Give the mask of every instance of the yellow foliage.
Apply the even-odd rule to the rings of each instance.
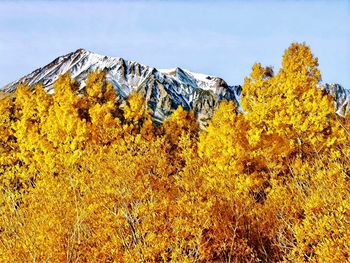
[[[126,102],[126,104],[124,108],[124,117],[126,120],[128,122],[136,125],[137,124],[143,119],[146,114],[145,100],[143,96],[136,92],[132,92],[129,96]]]
[[[335,115],[331,98],[316,88],[321,76],[316,59],[306,44],[293,44],[284,52],[281,70],[274,74],[272,68],[254,64],[251,75],[244,80],[241,113],[233,102],[223,101],[215,112],[206,129],[200,132],[194,112],[187,112],[181,106],[160,125],[154,124],[143,95],[132,92],[123,105],[119,105],[117,94],[103,72],[92,72],[81,90],[67,74],[56,80],[53,94],[48,94],[40,85],[33,88],[23,85],[18,86],[15,96],[6,96],[0,100],[0,262],[254,262],[346,262],[350,256],[350,201],[349,168],[350,164],[349,115],[343,120]]]

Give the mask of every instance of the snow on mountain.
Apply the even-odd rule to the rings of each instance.
[[[205,123],[208,118],[210,118],[221,100],[225,99],[235,101],[240,108],[240,97],[242,90],[241,86],[230,86],[222,79],[218,77],[192,72],[178,67],[171,69],[158,69],[140,64],[138,62],[125,60],[122,58],[103,56],[83,49],[79,49],[74,52],[68,54],[57,58],[47,65],[5,86],[1,91],[8,92],[14,92],[18,84],[23,83],[33,86],[41,82],[48,92],[53,92],[53,85],[60,75],[69,72],[71,76],[80,84],[80,88],[84,89],[86,77],[91,71],[102,70],[106,71],[107,80],[111,82],[117,91],[120,99],[123,100],[133,91],[142,92],[145,96],[148,109],[153,113],[155,121],[160,122],[169,115],[180,105],[187,110],[193,109],[197,113],[200,123]],[[343,116],[350,110],[350,91],[345,89],[338,84],[322,84],[318,87],[323,89],[334,97],[335,103],[336,113]]]
[[[2,91],[9,92],[13,92],[18,84],[22,83],[26,83],[31,86],[42,83],[48,92],[53,92],[53,85],[60,75],[69,72],[72,78],[79,82],[81,88],[84,88],[86,79],[89,72],[100,70],[105,70],[107,73],[107,80],[111,82],[117,91],[121,99],[124,99],[134,90],[141,92],[145,95],[148,108],[153,112],[155,120],[161,121],[181,104],[186,110],[194,109],[200,119],[204,120],[210,117],[220,101],[224,99],[234,100],[238,103],[241,90],[241,86],[228,86],[226,82],[221,78],[193,72],[179,68],[157,70],[156,68],[145,66],[134,61],[130,61],[120,58],[104,56],[82,49],[81,49],[63,56],[59,57],[47,65],[5,86]]]

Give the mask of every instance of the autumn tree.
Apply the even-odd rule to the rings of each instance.
[[[91,140],[96,143],[105,145],[113,143],[120,137],[121,127],[119,104],[117,100],[117,96],[114,88],[111,83],[107,82],[106,76],[106,72],[92,72],[88,77],[86,82],[85,95],[82,99],[79,108],[80,112],[79,113],[82,119],[87,119]]]
[[[313,220],[314,224],[322,224],[316,217],[315,210],[308,214],[308,205],[315,202],[322,203],[320,193],[329,195],[328,190],[333,188],[332,181],[341,180],[342,175],[338,173],[330,182],[328,178],[334,176],[332,171],[323,168],[334,165],[339,166],[339,156],[345,152],[342,148],[347,140],[344,131],[335,115],[332,97],[317,88],[320,77],[317,60],[312,54],[309,47],[304,44],[292,44],[285,52],[282,62],[282,67],[276,75],[272,75],[269,68],[264,68],[259,64],[255,64],[250,77],[246,78],[243,88],[242,105],[249,127],[247,134],[250,148],[249,155],[259,162],[265,168],[261,174],[265,179],[267,186],[264,190],[265,200],[261,206],[255,206],[253,211],[257,214],[257,222],[262,226],[273,247],[277,248],[276,254],[282,257],[294,253],[300,253],[291,261],[306,259],[311,261],[321,259],[332,261],[336,258],[341,258],[345,255],[339,254],[332,259],[328,257],[323,258],[323,254],[316,255],[317,248],[324,242],[335,244],[333,240],[328,238],[330,233],[320,226],[324,239],[311,239],[303,245],[304,239],[299,238],[299,234],[304,233],[308,236],[312,232],[311,225],[305,228],[301,226]],[[325,209],[321,214],[325,217]],[[328,250],[332,252],[339,253],[335,250]],[[321,184],[326,186],[321,190]],[[347,220],[341,221],[341,226]],[[311,246],[315,249],[306,249]],[[340,190],[344,193],[348,191]]]
[[[334,144],[337,136],[330,136],[335,133],[342,133],[334,119],[334,110],[331,97],[317,88],[320,77],[317,59],[312,54],[309,47],[304,44],[292,44],[283,56],[282,67],[276,76],[271,77],[270,68],[264,68],[259,64],[255,64],[250,77],[246,78],[243,88],[242,103],[243,110],[247,113],[246,117],[253,127],[248,132],[251,146],[256,147],[256,154],[262,156],[272,164],[273,160],[290,158],[291,154],[302,154],[315,153],[326,149]]]
[[[133,91],[122,104],[104,72],[92,72],[80,86],[66,73],[55,82],[53,94],[47,93],[41,85],[30,87],[24,84],[18,85],[15,95],[0,98],[0,262],[52,261],[83,262],[289,262],[346,262],[350,254],[349,244],[350,202],[349,168],[350,164],[349,115],[343,119],[335,115],[331,98],[317,87],[321,76],[316,59],[306,44],[292,44],[284,53],[280,70],[275,74],[271,68],[255,64],[250,75],[244,81],[241,111],[233,101],[222,101],[205,129],[200,130],[193,111],[187,112],[181,106],[160,124],[155,124],[142,94]]]

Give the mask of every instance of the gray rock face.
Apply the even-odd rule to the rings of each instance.
[[[338,84],[323,84],[319,87],[323,90],[324,90],[332,96],[334,97],[335,108],[337,114],[343,117],[350,111],[350,91]]]
[[[133,91],[138,91],[145,95],[147,106],[153,113],[155,121],[160,122],[169,115],[181,104],[185,110],[194,109],[200,120],[204,121],[211,117],[219,102],[224,99],[234,100],[238,104],[241,88],[240,86],[229,86],[223,79],[216,77],[192,72],[179,68],[170,69],[164,70],[146,66],[133,61],[128,61],[121,58],[108,57],[96,54],[82,49],[76,51],[63,56],[59,57],[44,67],[36,70],[30,74],[5,86],[2,91],[9,92],[14,92],[18,84],[22,83],[26,83],[31,86],[41,83],[48,92],[53,92],[53,85],[59,76],[67,72],[80,84],[80,89],[84,88],[86,79],[89,72],[100,70],[105,70],[107,73],[107,80],[111,82],[117,91],[122,101]]]

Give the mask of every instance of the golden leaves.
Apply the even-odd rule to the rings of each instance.
[[[24,85],[19,86],[15,97],[0,99],[0,261],[9,262],[46,261],[87,262],[268,262],[272,261],[313,262],[345,262],[350,254],[350,198],[349,171],[350,159],[348,130],[350,122],[348,116],[344,122],[335,116],[331,99],[316,88],[320,76],[316,59],[305,44],[293,44],[284,54],[281,69],[275,76],[271,68],[255,64],[250,76],[245,79],[242,100],[243,114],[233,102],[222,102],[205,130],[199,131],[194,112],[187,112],[181,106],[161,125],[155,125],[142,94],[132,93],[124,105],[119,105],[115,91],[102,71],[89,74],[84,91],[80,89],[67,74],[58,79],[53,94],[47,94],[41,85],[32,90]]]

